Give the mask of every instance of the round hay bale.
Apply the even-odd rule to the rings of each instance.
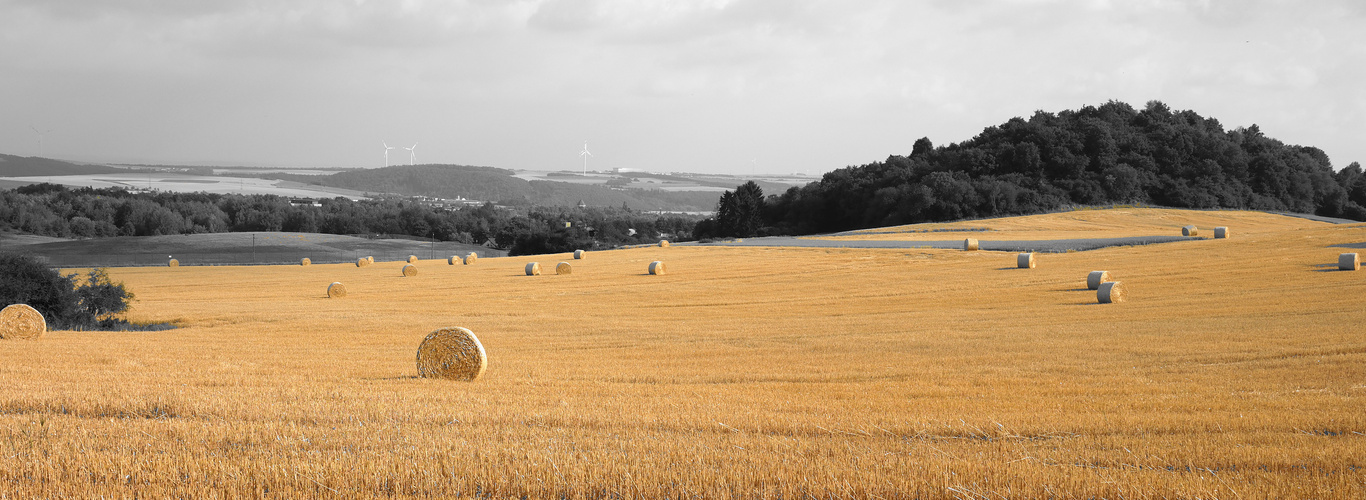
[[[661,240],[658,244],[659,247],[669,247],[670,245],[669,241],[665,240]]]
[[[448,265],[454,265],[458,262],[463,262],[462,258],[458,256],[450,256],[448,259]]]
[[[411,264],[416,263],[418,262],[418,258],[414,255],[410,255],[405,261]]]
[[[1214,229],[1214,238],[1219,239],[1228,238],[1228,228],[1221,226]]]
[[[556,275],[565,275],[572,274],[572,266],[567,262],[559,262],[556,266]]]
[[[654,261],[649,264],[648,271],[649,275],[662,275],[666,273],[666,267],[664,262],[660,261]]]
[[[1355,271],[1360,269],[1360,261],[1358,253],[1342,253],[1339,257],[1339,270]]]
[[[574,259],[581,260],[585,258],[586,254],[587,253],[583,250],[575,250],[573,255]]]
[[[1036,261],[1035,263],[1034,253],[1030,252],[1025,253],[1021,253],[1017,255],[1017,267],[1024,269],[1032,269],[1036,267]]]
[[[470,265],[476,262],[478,258],[477,253],[472,252],[467,254],[464,260],[464,265]]]
[[[525,265],[525,275],[529,276],[541,275],[541,267],[538,262],[532,262]]]
[[[0,339],[35,339],[41,336],[47,331],[45,319],[41,313],[27,304],[12,304],[0,311]]]
[[[307,266],[311,265],[311,259],[306,257],[301,259],[301,266]]]
[[[418,270],[416,266],[412,264],[406,264],[402,269],[402,275],[406,277],[410,277],[418,275]]]
[[[376,261],[375,260],[373,256],[367,256],[366,258],[368,262],[368,263],[372,264]]]
[[[1106,282],[1101,283],[1097,290],[1097,298],[1098,302],[1103,304],[1108,303],[1117,303],[1125,301],[1127,296],[1126,292],[1121,282],[1117,281]]]
[[[330,298],[341,298],[346,296],[347,292],[345,286],[340,282],[332,282],[327,289],[327,296]]]
[[[1199,232],[1197,227],[1193,225],[1187,225],[1182,228],[1182,236],[1198,236],[1198,232]]]
[[[975,251],[979,250],[979,243],[977,239],[971,238],[965,238],[963,248],[966,251]]]
[[[364,267],[370,265],[371,262],[366,258],[364,257],[360,257],[356,262],[356,266],[359,267]]]
[[[1090,290],[1097,290],[1102,283],[1112,281],[1110,273],[1107,271],[1093,271],[1088,274],[1087,281],[1087,288]]]
[[[481,377],[487,366],[487,358],[485,350],[475,335],[469,329],[458,327],[439,328],[427,335],[418,348],[416,359],[417,369],[420,377],[473,381]]]
[[[178,260],[173,258],[168,261],[168,267],[177,267],[179,266],[179,262]]]

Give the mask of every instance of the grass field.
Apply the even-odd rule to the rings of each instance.
[[[37,341],[0,341],[0,491],[11,497],[212,497],[771,498],[1366,498],[1366,271],[1336,271],[1337,245],[1366,242],[1366,224],[1336,225],[1259,213],[1124,209],[969,222],[1049,238],[1080,232],[1091,238],[1120,236],[1137,224],[1145,231],[1229,225],[1234,237],[1038,256],[1038,269],[1016,269],[1014,253],[943,250],[657,247],[591,253],[582,261],[566,255],[482,259],[470,267],[423,259],[416,277],[401,277],[400,264],[110,269],[139,297],[128,319],[181,325],[164,332],[52,332]],[[443,326],[465,326],[479,335],[490,358],[487,373],[474,384],[416,378],[415,350],[426,333]],[[1104,269],[1128,286],[1131,301],[1101,306],[1084,284],[1088,271]],[[573,275],[524,276],[523,265],[572,262]],[[326,286],[343,281],[349,296],[328,300]],[[670,274],[649,277],[646,265],[665,260]]]
[[[389,238],[374,238],[314,233],[268,232],[247,232],[133,237],[119,237],[77,240],[0,234],[0,249],[42,256],[50,265],[63,267],[92,266],[115,267],[146,266],[164,266],[169,258],[174,257],[184,266],[241,264],[297,264],[304,256],[316,263],[353,263],[359,257],[372,256],[381,261],[404,261],[410,255],[439,258],[476,252],[483,256],[503,256],[505,251],[447,241],[433,242],[411,239]]]

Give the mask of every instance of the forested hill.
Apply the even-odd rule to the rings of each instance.
[[[1121,102],[1110,101],[1100,106],[1051,113],[1040,111],[1027,119],[1014,118],[962,143],[936,147],[926,137],[916,141],[909,156],[893,155],[884,161],[830,171],[819,181],[767,198],[763,212],[764,224],[775,233],[813,233],[931,221],[1035,213],[1075,205],[1146,203],[1175,207],[1278,210],[1366,220],[1366,181],[1357,162],[1335,174],[1326,153],[1314,147],[1288,145],[1262,134],[1256,125],[1226,130],[1216,119],[1203,117],[1193,111],[1171,111],[1165,104],[1153,100],[1141,111]]]
[[[0,154],[0,177],[45,176],[102,174],[123,171],[116,168],[100,165],[77,164],[53,159],[37,157],[24,157],[4,154]]]
[[[714,208],[716,194],[709,192],[669,192],[657,190],[628,189],[616,190],[603,186],[544,181],[529,181],[515,177],[513,171],[499,168],[453,165],[428,164],[347,171],[325,176],[278,174],[262,175],[267,177],[360,191],[432,196],[447,198],[461,197],[513,206],[575,206],[580,200],[590,206],[626,206],[633,209],[706,211]]]

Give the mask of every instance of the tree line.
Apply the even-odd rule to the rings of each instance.
[[[317,204],[292,204],[288,198],[267,194],[135,193],[113,188],[75,188],[43,183],[0,191],[0,229],[18,230],[32,234],[71,238],[92,238],[233,232],[274,231],[361,235],[403,235],[472,244],[482,244],[508,251],[511,255],[558,252],[654,242],[660,238],[689,239],[698,217],[653,214],[622,207],[542,207],[509,209],[488,203],[456,209],[437,208],[409,200],[387,199],[353,201],[347,198],[321,199]]]
[[[694,230],[697,238],[772,234],[807,234],[913,223],[1037,213],[1078,205],[1147,204],[1185,208],[1217,208],[1286,211],[1366,221],[1366,176],[1355,162],[1335,174],[1327,154],[1315,147],[1290,145],[1264,135],[1256,125],[1226,130],[1216,119],[1203,117],[1193,111],[1173,111],[1159,101],[1149,101],[1141,111],[1121,102],[1113,102],[1054,113],[1039,111],[1028,119],[1014,118],[962,143],[935,147],[927,137],[915,141],[908,155],[893,155],[882,161],[835,170],[824,175],[821,180],[765,198],[757,186],[744,185],[721,196],[715,217],[700,222]]]

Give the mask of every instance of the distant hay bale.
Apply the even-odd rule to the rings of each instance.
[[[1219,239],[1228,238],[1228,228],[1221,226],[1214,229],[1214,238]]]
[[[418,269],[415,265],[411,264],[406,264],[402,269],[402,275],[406,277],[410,277],[418,275]]]
[[[532,262],[525,265],[525,275],[529,276],[541,275],[541,267],[538,262]]]
[[[659,247],[669,247],[670,245],[669,241],[667,240],[661,240],[658,244]]]
[[[574,259],[576,259],[581,260],[585,258],[586,254],[587,253],[583,250],[575,250],[573,255]]]
[[[345,286],[340,282],[332,282],[327,289],[327,296],[330,298],[341,298],[346,296],[347,292]]]
[[[975,251],[979,250],[979,243],[977,239],[971,238],[967,238],[964,240],[963,249],[966,251]]]
[[[179,266],[179,262],[178,260],[173,258],[168,261],[168,267],[177,267]]]
[[[363,267],[367,266],[371,264],[371,261],[364,257],[360,257],[356,262],[356,266],[359,267]]]
[[[368,262],[368,263],[372,264],[376,261],[375,260],[373,256],[367,256],[366,259]]]
[[[665,263],[661,261],[654,261],[649,264],[648,271],[649,275],[662,275],[666,274],[666,270]]]
[[[35,339],[43,335],[47,330],[46,322],[42,314],[27,304],[12,304],[0,311],[0,339]]]
[[[445,327],[432,332],[421,342],[416,355],[416,363],[419,376],[423,378],[439,378],[453,380],[475,381],[481,377],[487,366],[487,355],[480,341],[470,330],[459,327]]]
[[[1360,261],[1358,253],[1342,253],[1339,257],[1339,270],[1355,271],[1360,269]]]
[[[448,264],[450,265],[454,265],[458,263],[463,263],[463,259],[459,256],[450,256],[448,259]]]
[[[473,264],[477,261],[478,257],[477,253],[471,252],[465,256],[464,263],[465,265],[469,265]]]
[[[414,255],[409,255],[406,261],[411,264],[416,263],[417,263],[419,259]]]
[[[1117,281],[1106,282],[1101,283],[1097,290],[1097,299],[1100,304],[1125,302],[1127,294],[1121,282]]]
[[[306,257],[301,259],[301,265],[303,266],[307,266],[311,265],[311,259]]]
[[[1198,236],[1198,232],[1199,232],[1197,227],[1193,225],[1187,225],[1182,228],[1182,236]]]
[[[567,262],[559,262],[556,266],[556,275],[565,275],[572,274],[572,266]]]
[[[1021,253],[1017,255],[1017,267],[1023,269],[1032,269],[1036,267],[1034,253],[1030,252],[1025,253]]]
[[[1088,274],[1087,281],[1087,286],[1089,290],[1097,290],[1103,282],[1111,281],[1111,274],[1107,271],[1093,271]]]

